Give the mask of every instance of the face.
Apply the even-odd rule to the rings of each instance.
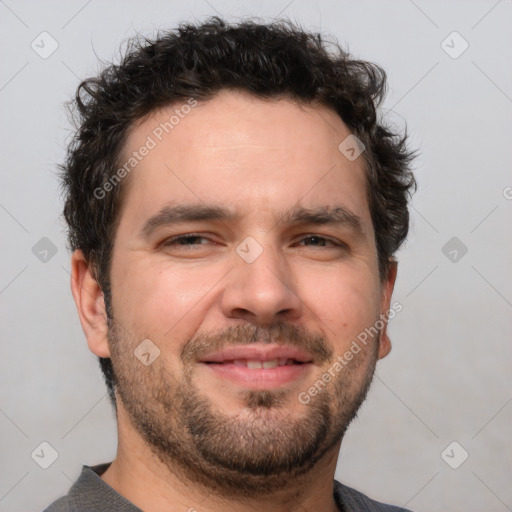
[[[266,101],[236,92],[224,92],[194,107],[158,139],[155,130],[170,118],[180,105],[162,109],[135,126],[126,141],[125,158],[146,144],[150,136],[156,143],[131,173],[114,244],[111,267],[112,312],[105,349],[111,357],[118,382],[117,401],[138,434],[170,469],[179,465],[189,478],[232,494],[248,494],[280,488],[289,480],[308,472],[320,459],[339,445],[342,435],[364,399],[378,358],[390,351],[385,327],[347,362],[345,354],[359,334],[372,325],[388,310],[395,273],[383,282],[379,278],[375,238],[368,205],[362,157],[350,162],[337,147],[351,133],[338,116],[326,107],[297,105],[290,100]]]

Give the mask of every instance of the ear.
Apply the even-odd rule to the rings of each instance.
[[[390,309],[391,299],[396,279],[398,263],[394,260],[390,260],[387,276],[381,285],[381,317],[385,323],[385,324],[381,331],[379,345],[378,358],[381,359],[387,356],[391,350],[391,342],[387,333],[388,321],[388,313]]]
[[[71,289],[78,312],[80,320],[90,351],[98,356],[106,358],[110,357],[107,334],[108,330],[107,323],[107,317],[103,293],[83,255],[82,250],[75,250],[72,255],[71,260]]]

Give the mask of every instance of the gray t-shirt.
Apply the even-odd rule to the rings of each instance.
[[[70,489],[67,495],[60,498],[50,505],[44,512],[142,512],[141,510],[121,495],[99,477],[109,467],[110,462],[92,467],[84,465],[80,476]],[[334,498],[340,512],[411,512],[405,509],[379,503],[370,499],[361,493],[334,480]]]

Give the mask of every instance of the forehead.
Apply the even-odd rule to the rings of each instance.
[[[139,224],[169,202],[223,204],[242,215],[259,216],[285,210],[298,205],[309,208],[342,206],[362,218],[365,224],[371,224],[366,197],[366,182],[363,157],[350,161],[337,148],[351,133],[338,115],[326,106],[298,104],[289,99],[263,100],[244,93],[224,91],[210,100],[198,103],[183,101],[156,111],[132,128],[125,145],[122,160],[137,158],[137,164],[131,170],[120,223]]]

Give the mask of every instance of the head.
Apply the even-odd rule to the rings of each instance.
[[[306,472],[339,441],[366,395],[376,362],[391,350],[386,321],[398,265],[393,256],[408,234],[408,199],[415,186],[405,137],[378,123],[377,110],[385,91],[385,73],[379,66],[353,59],[338,46],[283,22],[263,25],[247,22],[232,26],[214,18],[203,25],[184,25],[153,40],[133,40],[120,64],[108,66],[99,76],[80,83],[74,104],[78,127],[62,171],[69,242],[73,255],[73,291],[90,349],[98,356],[112,400],[163,462],[179,461],[193,478],[249,494],[263,485],[283,485],[280,479]],[[301,351],[301,359],[288,362],[301,368],[291,380],[276,385],[235,382],[211,356],[242,345],[255,350],[279,345]],[[359,334],[381,319],[378,330],[348,362],[341,360]],[[297,398],[327,374],[330,380],[306,401]],[[275,447],[270,455],[265,448],[271,441]]]

